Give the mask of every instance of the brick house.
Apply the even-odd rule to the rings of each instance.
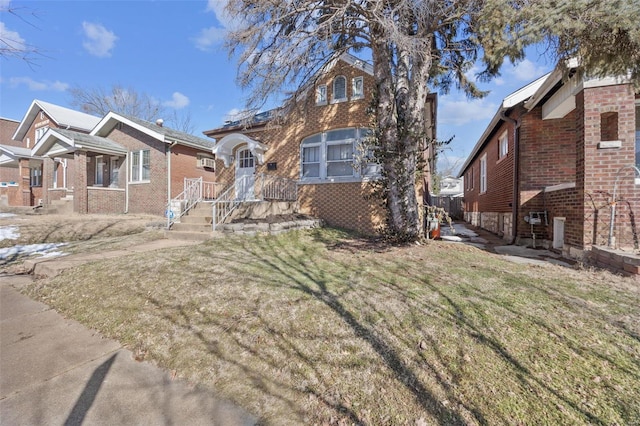
[[[29,155],[28,149],[20,147],[20,142],[14,141],[12,138],[19,125],[19,121],[0,117],[0,206],[6,206],[10,205],[9,198],[11,194],[13,199],[11,204],[14,204],[18,201],[14,199],[18,193],[17,188],[20,175],[17,161],[20,155]],[[1,166],[4,164],[12,164],[15,166]]]
[[[236,186],[236,193],[262,185],[264,181],[274,178],[286,179],[297,184],[297,204],[300,212],[323,219],[328,225],[355,230],[367,234],[374,234],[385,222],[385,212],[378,201],[371,199],[372,183],[379,175],[378,165],[367,160],[367,153],[361,149],[361,143],[371,132],[371,119],[367,111],[371,104],[374,85],[373,66],[351,55],[346,54],[330,64],[298,102],[239,121],[227,123],[221,127],[203,132],[217,141],[213,151],[216,157],[218,180],[225,187]],[[435,95],[431,95],[427,104],[427,120],[431,138],[435,138]]]
[[[464,200],[466,221],[498,234],[511,242],[556,248],[566,256],[579,257],[594,246],[608,246],[623,249],[638,249],[638,225],[635,219],[640,212],[640,175],[638,168],[640,145],[640,98],[630,83],[620,78],[585,78],[557,69],[506,97],[459,172],[459,176],[464,176],[465,187]],[[616,206],[612,221],[612,203],[615,195]]]
[[[156,124],[130,116],[111,112],[97,122],[88,134],[72,130],[51,128],[44,133],[32,150],[32,155],[43,158],[43,201],[46,206],[60,200],[66,200],[76,213],[143,213],[155,215],[164,215],[169,202],[183,191],[186,177],[213,183],[215,176],[211,141],[165,127],[160,119]]]
[[[82,133],[88,133],[98,122],[100,118],[39,100],[34,100],[29,107],[24,117],[18,124],[9,140],[4,139],[0,148],[0,169],[3,176],[10,176],[12,180],[5,186],[0,187],[0,196],[11,206],[32,206],[39,205],[47,195],[42,189],[43,181],[42,171],[43,163],[42,158],[34,155],[31,151],[36,143],[48,129],[68,129]]]

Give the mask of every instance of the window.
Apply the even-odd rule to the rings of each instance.
[[[95,185],[99,186],[103,186],[104,182],[104,171],[106,164],[104,160],[103,156],[96,156],[95,183]]]
[[[346,78],[343,76],[339,76],[334,79],[333,86],[333,102],[343,101],[347,99],[346,90]]]
[[[37,143],[44,134],[50,128],[47,126],[42,126],[44,127],[37,128],[35,131],[35,142]]]
[[[499,159],[504,158],[508,153],[508,135],[506,131],[499,137]]]
[[[132,151],[130,156],[131,160],[130,182],[137,182],[146,181],[150,180],[150,151],[148,150]]]
[[[36,167],[34,167],[30,168],[30,187],[41,187],[42,185],[42,170],[40,166]]]
[[[486,154],[480,158],[480,192],[481,194],[486,192],[487,190],[487,156]]]
[[[364,97],[363,82],[363,77],[357,77],[352,80],[352,99],[359,99]]]
[[[244,149],[238,153],[238,168],[253,168],[254,166],[254,157],[250,150],[248,149]]]
[[[364,153],[364,157],[361,162],[361,167],[356,167],[356,150],[362,146],[362,141],[372,132],[368,129],[347,128],[328,131],[323,133],[313,135],[304,139],[301,145],[301,179],[316,179],[339,178],[369,176],[375,176],[379,174],[379,168],[371,159],[372,153],[368,151]]]
[[[325,85],[321,85],[316,88],[316,104],[319,105],[323,105],[327,104],[327,86]]]

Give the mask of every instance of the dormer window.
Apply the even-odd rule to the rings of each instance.
[[[333,86],[333,102],[341,102],[347,100],[346,87],[346,77],[343,76],[339,76],[334,79]]]
[[[316,105],[326,105],[327,103],[327,86],[325,85],[319,85],[316,89]]]

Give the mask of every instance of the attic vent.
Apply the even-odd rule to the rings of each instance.
[[[198,159],[198,165],[199,167],[215,169],[215,160],[211,158],[204,158],[204,157]]]

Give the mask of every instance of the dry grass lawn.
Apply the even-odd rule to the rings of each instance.
[[[78,267],[50,280],[37,281],[26,291],[65,314],[129,346],[139,358],[145,358],[192,382],[208,386],[259,416],[265,424],[359,424],[382,425],[469,424],[640,425],[640,287],[634,280],[595,270],[517,265],[468,245],[434,242],[422,246],[390,247],[327,229],[264,237],[225,238],[186,248],[139,254]]]

